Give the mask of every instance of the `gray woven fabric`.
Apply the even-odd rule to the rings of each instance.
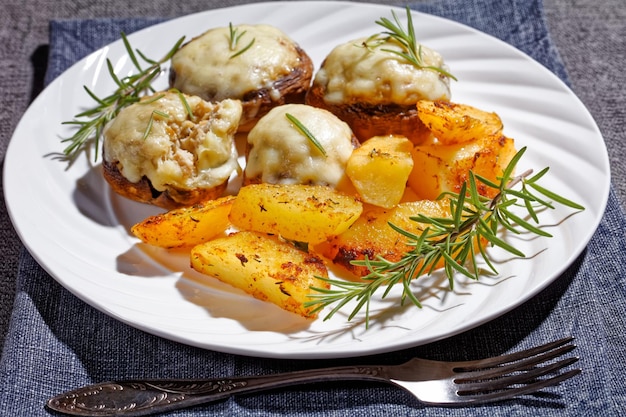
[[[625,406],[624,363],[626,296],[623,259],[626,224],[616,194],[612,192],[605,217],[586,251],[568,271],[544,292],[514,311],[479,328],[446,340],[417,348],[369,358],[320,361],[266,360],[228,355],[188,347],[136,331],[83,304],[44,273],[28,254],[21,253],[15,305],[0,366],[0,414],[29,416],[48,415],[41,405],[47,396],[80,384],[119,378],[146,377],[189,377],[207,375],[256,374],[342,363],[394,363],[415,355],[437,359],[460,359],[495,354],[545,341],[555,335],[570,334],[577,336],[584,374],[543,396],[495,406],[466,409],[425,408],[401,391],[390,387],[368,384],[336,384],[298,388],[263,395],[242,397],[171,415],[302,415],[338,416],[349,415],[395,416],[422,415],[549,415],[618,415]],[[540,3],[533,1],[506,2],[479,0],[469,3],[447,0],[418,5],[420,10],[465,22],[517,46],[565,79],[566,73],[545,27]],[[75,60],[112,39],[123,29],[129,32],[151,22],[143,19],[128,20],[62,21],[53,24],[48,79],[52,79]]]

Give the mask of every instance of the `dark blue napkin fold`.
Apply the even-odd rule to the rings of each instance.
[[[626,407],[626,351],[626,298],[624,257],[626,221],[615,195],[611,192],[606,213],[586,250],[562,276],[540,294],[509,313],[478,328],[436,343],[382,355],[336,360],[279,360],[251,358],[208,351],[183,345],[136,330],[88,306],[64,289],[45,273],[25,250],[21,259],[13,316],[0,363],[0,416],[43,416],[53,414],[43,407],[48,397],[84,384],[119,379],[149,377],[174,378],[260,374],[350,363],[397,363],[415,355],[435,359],[472,359],[524,348],[567,335],[576,336],[583,373],[544,394],[495,405],[457,409],[426,407],[402,391],[390,386],[367,383],[335,383],[292,388],[278,392],[238,397],[202,407],[171,413],[172,416],[386,416],[525,416],[532,414],[544,416],[619,415]],[[414,5],[415,9],[459,21],[491,34],[521,49],[567,82],[566,73],[548,34],[540,1],[460,0],[432,1]],[[90,52],[118,38],[121,31],[128,33],[159,21],[141,18],[118,20],[72,20],[52,22],[47,83],[52,80],[73,63]]]

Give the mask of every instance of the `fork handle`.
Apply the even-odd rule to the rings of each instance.
[[[345,380],[361,380],[389,382],[387,366],[345,366],[306,370],[260,376],[239,377],[193,380],[133,380],[106,382],[82,387],[56,396],[48,400],[47,405],[50,409],[69,415],[82,416],[142,416],[169,411],[220,400],[239,394],[255,392],[299,384]]]

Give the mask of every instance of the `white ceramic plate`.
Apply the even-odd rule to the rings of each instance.
[[[5,158],[5,192],[10,215],[23,242],[40,264],[60,283],[84,301],[119,320],[156,335],[208,349],[254,356],[312,358],[355,356],[389,351],[442,339],[487,322],[531,298],[550,283],[581,253],[595,230],[604,211],[610,183],[607,151],[596,124],[576,96],[551,72],[507,44],[465,26],[425,14],[413,14],[418,40],[442,53],[459,81],[453,83],[453,100],[498,112],[504,121],[506,133],[528,149],[519,169],[552,167],[543,184],[586,206],[586,210],[571,216],[572,210],[560,209],[542,214],[541,221],[554,236],[550,239],[520,236],[513,242],[529,256],[525,260],[494,252],[500,275],[475,282],[460,281],[451,292],[441,276],[419,279],[414,288],[423,298],[424,309],[396,307],[396,293],[387,300],[374,303],[370,328],[366,331],[360,316],[350,323],[342,313],[327,321],[307,322],[272,305],[255,300],[213,279],[204,279],[189,269],[187,255],[142,247],[128,232],[130,225],[157,210],[114,196],[101,177],[100,168],[83,155],[71,168],[53,156],[64,148],[59,139],[72,133],[61,124],[92,103],[81,88],[84,84],[102,97],[113,90],[104,59],[109,58],[121,76],[133,71],[121,41],[110,44],[80,61],[52,83],[32,104],[17,127]],[[270,23],[284,30],[310,54],[317,66],[335,44],[381,31],[374,21],[389,16],[391,7],[338,2],[274,2],[207,11],[157,25],[128,36],[132,45],[154,59],[163,55],[183,34],[189,39],[211,27],[242,23]]]

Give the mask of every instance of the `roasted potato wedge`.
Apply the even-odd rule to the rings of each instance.
[[[418,115],[434,136],[431,141],[414,147],[412,151],[414,166],[408,178],[408,184],[420,199],[436,199],[442,192],[453,192],[458,193],[463,184],[468,181],[470,171],[495,183],[516,152],[513,139],[507,137],[502,133],[503,125],[499,116],[495,113],[490,113],[468,105],[441,101],[422,101],[417,102]],[[487,197],[493,197],[498,191],[478,182],[478,193]]]
[[[417,109],[419,118],[431,132],[438,143],[445,145],[453,145],[488,137],[501,135],[503,124],[499,116],[495,113],[484,111],[468,105],[443,101],[432,101],[422,100],[417,102]]]
[[[513,139],[501,135],[485,137],[467,142],[450,145],[427,145],[414,147],[412,151],[414,166],[408,178],[408,183],[420,199],[434,200],[443,192],[453,192],[458,193],[463,184],[468,181],[470,170],[475,174],[495,182],[513,157],[516,151]],[[479,182],[477,186],[480,194],[490,198],[496,194],[497,190]]]
[[[211,200],[188,207],[174,209],[164,213],[151,216],[132,226],[131,232],[143,242],[152,245],[165,248],[184,248],[191,247],[209,240],[223,232],[231,225],[228,216],[235,198],[234,196],[226,196],[215,200]]]
[[[422,214],[431,217],[450,217],[449,201],[443,199],[434,201],[429,200],[401,203],[391,209],[387,209],[374,206],[367,206],[360,218],[345,232],[316,246],[315,250],[334,263],[343,267],[358,277],[366,276],[370,272],[366,267],[352,265],[352,261],[356,260],[371,259],[381,256],[391,262],[399,260],[404,254],[413,248],[406,243],[406,238],[389,226],[391,223],[405,230],[418,234],[424,229],[424,225],[411,220],[410,217]]]
[[[411,155],[412,143],[405,136],[376,136],[367,140],[358,148],[353,151],[347,163],[346,172],[355,188],[364,202],[387,208],[391,208],[400,202],[405,192],[408,177],[411,172],[414,163]]]
[[[343,232],[358,218],[362,211],[362,203],[351,197],[329,187],[297,184],[283,185],[267,184],[253,184],[242,187],[232,207],[229,217],[233,225],[242,230],[248,230],[279,235],[287,239],[311,243],[318,243]]]
[[[271,236],[261,233],[242,231],[195,246],[191,252],[191,265],[195,270],[218,279],[250,294],[258,299],[271,302],[286,310],[308,318],[316,318],[317,314],[312,312],[313,307],[305,307],[305,302],[310,301],[309,294],[316,292],[311,287],[329,289],[329,284],[317,277],[328,277],[328,272],[324,263],[319,257],[300,250],[275,236]]]

